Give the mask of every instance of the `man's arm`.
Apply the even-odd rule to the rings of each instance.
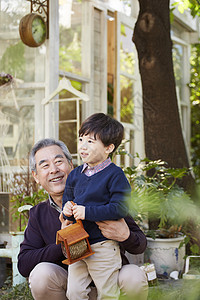
[[[59,219],[59,213],[55,209],[49,208],[48,204],[44,205],[43,203],[43,207],[35,207],[30,210],[29,222],[24,235],[24,240],[20,246],[20,252],[18,256],[18,269],[22,276],[28,277],[33,268],[40,262],[49,262],[56,263],[61,265],[61,262],[64,258],[60,245],[56,245],[56,238],[55,238],[57,230],[60,230],[61,225]],[[49,210],[53,211],[49,215]]]
[[[123,219],[122,219],[115,221],[110,221],[97,222],[97,224],[102,233],[106,238],[115,240],[119,242],[120,242],[120,246],[123,250],[128,252],[132,254],[140,254],[144,252],[146,248],[147,242],[145,234],[143,232],[135,222],[131,216],[128,216]]]

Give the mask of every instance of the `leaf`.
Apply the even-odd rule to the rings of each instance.
[[[194,254],[199,255],[200,250],[198,245],[197,244],[193,244],[190,248],[191,251],[193,255],[196,255]]]

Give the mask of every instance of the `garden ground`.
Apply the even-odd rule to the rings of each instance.
[[[157,286],[151,287],[150,286],[149,291],[148,300],[200,300],[200,280],[182,280],[184,279],[176,280],[169,279],[167,280],[159,280]],[[27,283],[26,283],[12,287],[11,283],[11,279],[9,276],[4,285],[0,290],[0,300],[33,300]],[[131,298],[123,297],[119,300],[135,300]],[[134,299],[137,300],[139,299]]]

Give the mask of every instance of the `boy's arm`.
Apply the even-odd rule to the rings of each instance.
[[[72,186],[72,184],[70,178],[70,174],[69,174],[67,179],[63,195],[62,200],[62,213],[64,220],[67,220],[74,221],[74,218],[72,214],[72,204],[70,205],[71,202],[69,202],[74,200],[74,190]]]

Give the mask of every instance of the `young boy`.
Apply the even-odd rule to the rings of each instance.
[[[99,221],[120,219],[125,217],[128,212],[125,195],[130,192],[130,186],[122,170],[111,161],[109,155],[117,149],[121,142],[123,137],[124,131],[123,125],[116,120],[102,113],[96,113],[87,118],[83,123],[79,131],[78,151],[84,164],[73,170],[68,176],[63,197],[63,215],[70,220],[79,219],[83,220],[83,224],[85,229],[89,235],[89,240],[92,249],[95,253],[91,256],[75,263],[69,266],[68,288],[67,295],[69,300],[83,299],[88,299],[89,285],[92,279],[97,287],[98,299],[118,299],[120,291],[117,283],[118,273],[121,266],[121,260],[119,246],[116,241],[109,240],[104,237],[95,222]],[[75,206],[72,205],[71,200],[75,202]]]

